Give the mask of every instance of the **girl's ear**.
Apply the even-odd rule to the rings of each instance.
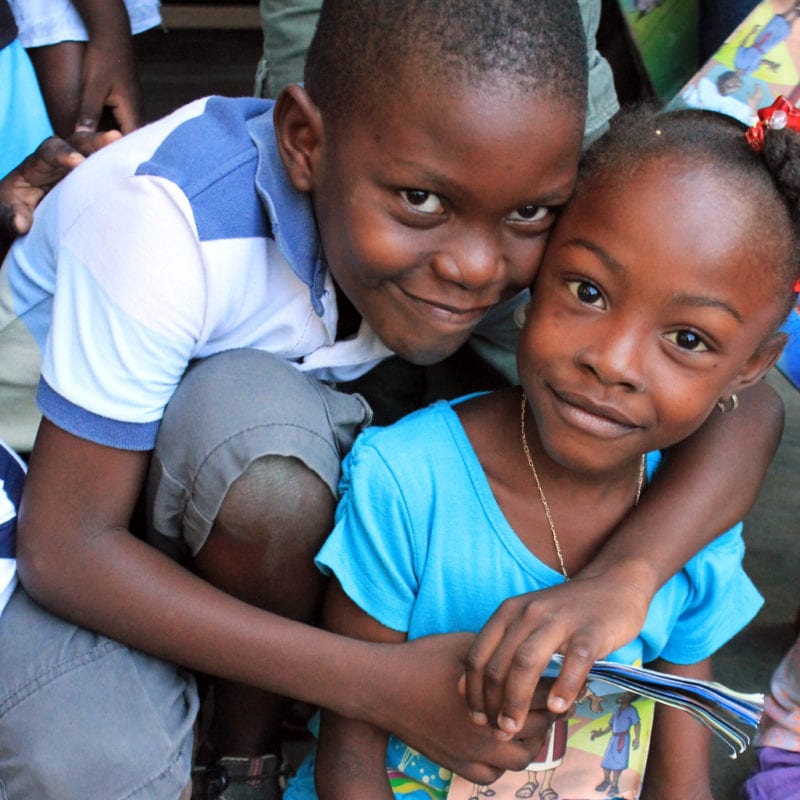
[[[314,171],[319,162],[322,153],[323,127],[322,119],[319,109],[302,86],[295,84],[290,84],[283,89],[279,95],[274,108],[274,124],[279,153],[292,183],[297,190],[310,193],[314,185]]]
[[[744,368],[729,386],[729,394],[746,388],[761,379],[774,365],[778,359],[788,339],[787,334],[782,332],[776,332],[770,336],[748,360]]]

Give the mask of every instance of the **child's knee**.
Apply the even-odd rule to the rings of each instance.
[[[371,411],[362,397],[340,393],[302,373],[281,358],[261,351],[243,350],[223,352],[191,369],[169,406],[161,426],[148,480],[148,522],[154,543],[179,556],[196,556],[205,546],[210,533],[226,532],[239,541],[284,536],[293,528],[296,536],[319,535],[318,529],[329,525],[342,459],[359,430],[371,421]]]
[[[319,546],[332,527],[335,505],[335,499],[328,485],[310,468],[296,457],[266,456],[255,460],[231,486],[224,499],[212,531],[219,531],[244,543],[273,545],[282,549],[290,543],[295,546]]]

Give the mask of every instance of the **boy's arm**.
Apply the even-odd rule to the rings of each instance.
[[[392,800],[393,796],[386,772],[386,754],[388,735],[383,731],[367,723],[347,718],[329,711],[322,712],[315,776],[319,800],[335,800],[346,797],[350,800]],[[391,643],[400,643],[406,640],[405,634],[385,627],[368,615],[349,599],[336,579],[332,578],[327,589],[322,623],[327,630],[362,640]]]
[[[712,800],[710,773],[711,745],[711,731],[684,711],[657,702],[641,800],[669,800],[678,797],[688,800]],[[710,658],[692,665],[678,665],[663,661],[658,661],[648,666],[660,671],[680,676],[709,680],[713,678]]]
[[[643,623],[656,590],[712,539],[744,517],[751,508],[781,436],[784,409],[778,395],[764,380],[741,393],[739,409],[725,415],[715,410],[700,430],[666,454],[662,468],[637,507],[627,516],[590,564],[568,583],[505,601],[477,637],[468,655],[464,691],[475,721],[496,723],[511,737],[528,707],[532,693],[553,652],[565,654],[563,668],[550,693],[548,705],[555,712],[564,712],[575,699],[584,683],[591,664],[636,637]],[[618,601],[624,588],[625,602]]]
[[[481,783],[492,783],[504,769],[521,769],[535,754],[552,719],[546,713],[532,715],[524,736],[508,743],[497,742],[489,728],[472,725],[456,687],[471,634],[433,637],[400,645],[373,644],[343,637],[257,609],[216,589],[131,534],[127,526],[145,476],[150,454],[104,447],[73,436],[44,419],[32,453],[19,518],[17,546],[20,580],[31,595],[52,612],[141,650],[200,671],[294,697],[394,732],[404,741],[444,765]]]

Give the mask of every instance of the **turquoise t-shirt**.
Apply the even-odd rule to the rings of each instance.
[[[539,560],[519,539],[499,508],[479,461],[451,404],[443,401],[414,413],[387,429],[371,428],[362,433],[345,461],[335,528],[316,559],[321,570],[337,577],[347,595],[368,614],[387,627],[407,633],[409,639],[453,631],[478,631],[504,599],[562,583],[563,576]],[[641,633],[635,640],[610,655],[608,659],[630,664],[651,662],[657,658],[688,665],[708,657],[752,619],[763,600],[741,566],[744,549],[740,523],[703,549],[655,595]],[[387,754],[387,769],[417,778],[424,787],[419,797],[433,797],[426,787],[446,790],[450,774],[393,738]],[[292,781],[285,800],[315,797],[311,759]],[[660,454],[648,455],[648,476],[659,466]],[[620,603],[625,601],[625,586],[619,586]]]

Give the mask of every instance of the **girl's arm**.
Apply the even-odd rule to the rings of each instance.
[[[388,737],[387,733],[365,722],[345,717],[329,711],[322,711],[315,775],[318,797],[322,800],[337,800],[345,797],[349,800],[391,800],[394,796],[388,780],[385,763]],[[331,631],[362,640],[392,643],[405,642],[406,634],[386,628],[368,615],[349,599],[336,579],[332,578],[327,589],[322,625]]]
[[[715,410],[702,428],[667,454],[661,469],[639,504],[619,526],[590,564],[568,583],[505,601],[476,638],[467,657],[464,691],[475,721],[496,724],[510,739],[524,717],[540,675],[554,652],[563,652],[566,660],[549,696],[548,707],[558,714],[570,707],[584,683],[591,664],[636,637],[643,624],[650,602],[659,587],[712,539],[744,517],[752,507],[783,430],[783,406],[778,394],[763,380],[740,394],[739,409],[724,415]],[[619,600],[624,586],[624,603]]]
[[[677,797],[687,800],[712,800],[710,773],[711,745],[711,731],[684,711],[657,703],[641,800],[670,800]],[[692,665],[678,665],[662,661],[649,665],[655,669],[675,675],[708,680],[712,679],[711,660],[707,659]]]

